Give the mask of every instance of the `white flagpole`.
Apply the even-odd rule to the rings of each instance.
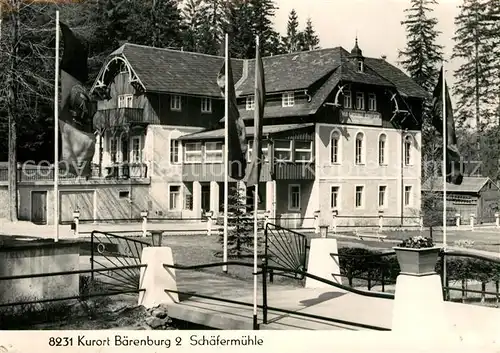
[[[446,163],[447,141],[447,130],[446,107],[446,95],[445,64],[443,59],[442,70],[442,102],[443,136],[443,188],[443,246],[446,250],[447,242],[447,196],[446,173]],[[446,258],[447,257],[443,256],[443,285],[447,284],[446,283]]]
[[[55,243],[59,241],[59,191],[58,187],[59,175],[59,122],[58,123],[59,117],[59,43],[60,39],[59,32],[59,11],[56,11],[56,32],[55,55],[55,77],[54,84],[55,82],[54,95],[54,216],[54,228],[55,234],[54,239]]]
[[[258,284],[257,277],[258,265],[257,267],[258,257],[257,251],[258,231],[258,186],[259,180],[257,180],[254,189],[254,259],[253,282],[253,328],[256,329],[258,328],[257,317],[257,290]],[[257,131],[255,130],[256,126],[254,121],[254,129],[253,158],[255,158],[257,163],[261,163],[257,159],[258,153],[256,149],[255,136],[257,136]],[[255,92],[254,97],[257,98],[257,89],[258,85],[257,78],[258,80],[257,60],[255,60],[255,78],[254,82],[255,88]],[[259,52],[259,36],[256,36],[256,58]],[[259,104],[261,102],[255,102]],[[261,148],[260,144],[258,148]]]
[[[229,166],[228,155],[229,142],[228,135],[229,130],[228,127],[229,103],[228,97],[229,91],[228,85],[229,79],[229,37],[227,32],[225,35],[225,102],[225,144],[224,163],[225,167],[224,180],[224,222],[223,245],[223,263],[227,262],[228,256],[227,252],[228,232],[228,183]],[[228,271],[227,265],[223,265],[223,272],[227,273]]]

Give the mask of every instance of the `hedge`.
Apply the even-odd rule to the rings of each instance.
[[[384,252],[364,248],[352,247],[342,247],[338,249],[340,268],[340,274],[346,277],[352,286],[352,279],[369,279],[375,283],[386,282],[384,284],[395,283],[397,276],[400,272],[400,268],[395,254],[383,255]],[[454,255],[447,257],[447,277],[449,281],[470,280],[474,280],[484,283],[500,281],[500,264],[490,261],[480,259],[468,258]],[[441,274],[441,258],[439,258],[436,267],[436,272]]]

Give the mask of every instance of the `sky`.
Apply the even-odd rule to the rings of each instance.
[[[358,43],[365,56],[372,57],[379,57],[385,54],[389,62],[401,68],[397,63],[399,50],[405,49],[406,37],[405,29],[400,22],[405,19],[404,11],[410,4],[410,0],[275,0],[278,7],[275,18],[275,27],[282,35],[286,34],[286,28],[289,14],[292,9],[296,10],[299,19],[300,27],[304,27],[308,16],[312,21],[313,25],[320,39],[320,46],[323,48],[341,46],[349,52],[354,45],[356,34],[358,38]],[[439,4],[434,6],[433,16],[439,21],[436,29],[441,32],[437,43],[444,46],[445,60],[446,78],[449,85],[453,85],[453,70],[457,69],[461,62],[449,61],[454,44],[453,39],[455,27],[454,18],[459,12],[458,5],[462,4],[462,0],[439,0]]]

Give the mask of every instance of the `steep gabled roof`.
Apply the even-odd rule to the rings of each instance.
[[[265,57],[262,59],[264,68],[266,89],[267,92],[280,92],[284,91],[306,89],[340,65],[342,61],[342,47],[330,48]],[[254,90],[255,68],[255,60],[248,60],[248,75],[239,88],[242,95],[253,94]]]
[[[126,43],[110,55],[123,55],[130,64],[147,91],[151,92],[189,94],[216,97],[222,98],[221,93],[216,81],[217,75],[224,62],[224,57],[168,49],[158,48]],[[232,64],[234,80],[236,82],[241,78],[243,69],[243,60],[237,59],[232,59]]]
[[[457,185],[449,183],[446,183],[447,192],[452,193],[477,193],[490,181],[494,186],[494,188],[498,190],[498,186],[492,182],[490,178],[486,177],[463,177],[462,185]],[[443,182],[442,177],[436,177],[434,178],[429,178],[423,183],[422,187],[422,191],[439,192],[443,192]]]
[[[266,89],[267,93],[306,89],[333,72],[337,73],[339,81],[348,81],[358,83],[390,87],[397,89],[402,94],[410,97],[423,98],[428,94],[410,78],[399,69],[382,59],[370,58],[365,58],[365,72],[359,73],[355,64],[349,60],[349,52],[340,47],[335,47],[273,56],[263,58],[264,69],[266,82]],[[224,62],[224,57],[218,56],[152,47],[126,43],[111,54],[111,57],[120,55],[126,59],[148,92],[187,94],[223,98],[216,81],[217,75]],[[232,59],[234,81],[238,83],[237,94],[242,95],[248,95],[253,93],[254,85],[254,60]]]

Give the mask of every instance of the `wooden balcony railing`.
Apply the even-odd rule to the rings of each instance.
[[[153,122],[144,111],[144,109],[140,108],[116,108],[114,109],[98,110],[93,120],[94,128],[99,130],[100,129],[110,128],[115,127],[119,127],[132,124],[142,124],[153,123]]]
[[[136,179],[147,178],[149,172],[146,164],[142,163],[122,163],[111,166],[99,168],[99,166],[94,164],[91,169],[92,173],[88,179],[92,180],[105,179],[109,180],[118,179]],[[18,182],[54,181],[54,168],[50,166],[24,165],[18,168],[17,175]],[[59,168],[59,180],[71,180],[78,179],[77,175],[71,173],[67,170],[63,168]],[[8,168],[0,168],[0,181],[4,182],[8,181]]]

